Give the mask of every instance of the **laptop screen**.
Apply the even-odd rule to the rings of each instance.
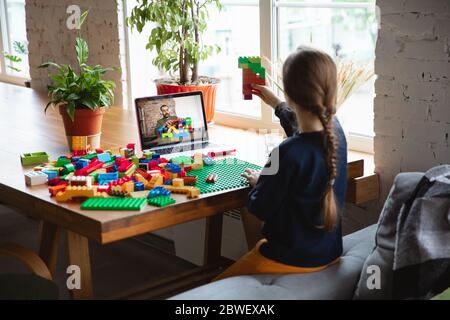
[[[142,149],[144,150],[159,147],[199,141],[208,141],[207,125],[203,102],[203,97],[201,92],[192,92],[190,93],[184,93],[143,98],[136,99],[136,110]]]

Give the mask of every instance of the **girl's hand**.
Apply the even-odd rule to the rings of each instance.
[[[240,175],[245,178],[246,178],[249,183],[251,187],[255,187],[256,184],[260,176],[261,172],[253,169],[246,169],[244,173]]]
[[[264,86],[260,85],[252,84],[252,93],[257,96],[261,98],[265,103],[273,108],[274,108],[279,105],[282,101],[268,86],[264,85]]]

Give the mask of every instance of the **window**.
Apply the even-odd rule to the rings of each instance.
[[[211,57],[205,62],[201,64],[200,72],[221,79],[221,83],[218,92],[216,110],[230,113],[250,116],[257,118],[261,118],[261,103],[257,99],[250,101],[244,101],[242,98],[242,70],[238,69],[237,64],[237,60],[239,56],[260,56],[260,47],[259,8],[258,1],[248,1],[245,5],[239,4],[243,1],[225,1],[224,6],[221,12],[210,12],[210,22],[208,26],[208,31],[204,37],[204,42],[219,45],[222,49],[220,53]]]
[[[368,0],[300,1],[276,1],[275,26],[275,45],[276,51],[275,56],[283,59],[298,46],[302,44],[310,45],[321,49],[333,56],[337,60],[348,60],[367,67],[373,69],[378,28],[375,9],[375,0]],[[339,109],[338,116],[349,137],[349,146],[362,151],[371,151],[372,146],[361,146],[361,142],[365,141],[370,144],[374,135],[373,122],[374,117],[373,110],[373,102],[375,94],[374,85],[374,77],[369,82],[354,93]]]
[[[292,0],[288,1],[274,0],[222,0],[223,10],[219,12],[210,12],[210,22],[203,40],[208,43],[219,45],[222,49],[221,53],[211,57],[200,65],[200,73],[221,78],[216,105],[216,123],[245,128],[260,129],[275,129],[280,127],[271,109],[263,105],[258,98],[248,102],[242,99],[242,72],[237,65],[238,56],[262,56],[274,62],[282,60],[299,45],[310,45],[322,49],[337,59],[349,60],[373,68],[377,35],[377,24],[375,10],[375,0],[322,0],[312,1]],[[373,150],[373,116],[374,78],[349,98],[339,110],[338,115],[348,135],[349,144],[352,149],[369,152]],[[144,47],[143,38],[139,46]]]
[[[2,54],[0,61],[0,80],[14,82],[23,83],[24,79],[29,78],[29,69],[26,30],[25,5],[25,0],[0,0],[0,50]]]

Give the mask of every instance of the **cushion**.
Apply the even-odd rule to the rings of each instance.
[[[392,295],[392,286],[393,264],[396,236],[396,232],[397,218],[404,203],[413,193],[418,183],[423,177],[424,173],[400,173],[395,179],[393,185],[380,215],[375,241],[376,245],[373,251],[367,258],[362,269],[361,276],[356,289],[354,299],[391,299]],[[368,278],[374,273],[368,269],[371,265],[379,267],[380,273],[380,289],[368,288],[367,281],[371,282],[372,278]]]
[[[285,300],[308,299],[351,299],[363,264],[367,256],[373,249],[376,226],[372,226],[344,237],[344,251],[340,262],[320,272],[305,274],[277,275],[255,275],[234,277],[211,283],[176,296],[171,299],[176,300],[260,300],[281,299]]]

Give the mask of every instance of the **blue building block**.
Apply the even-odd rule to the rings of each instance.
[[[152,155],[152,160],[156,160],[160,159],[160,155],[156,153],[155,153],[153,154]]]
[[[136,192],[140,191],[144,191],[145,190],[145,186],[143,182],[135,182],[134,185],[134,191]]]
[[[111,155],[109,153],[105,152],[106,153],[98,154],[97,156],[98,160],[102,162],[107,162],[111,161]]]
[[[162,196],[170,196],[171,194],[171,192],[163,187],[157,187],[153,189],[149,192],[148,198],[154,198]]]
[[[207,156],[204,156],[203,159],[204,165],[209,166],[215,165],[214,164],[214,160],[211,158]]]
[[[165,170],[166,170],[172,173],[178,173],[182,171],[182,169],[179,165],[172,163],[167,163],[165,166]]]
[[[110,173],[100,173],[98,176],[98,181],[102,184],[101,182],[106,180],[111,181],[111,180],[113,181],[119,179],[119,175],[118,172],[112,172]]]
[[[43,171],[43,173],[45,173],[48,177],[48,179],[49,181],[57,178],[59,175],[57,171]]]
[[[75,163],[75,169],[78,170],[79,170],[89,165],[90,161],[86,159],[81,159],[76,162]]]

